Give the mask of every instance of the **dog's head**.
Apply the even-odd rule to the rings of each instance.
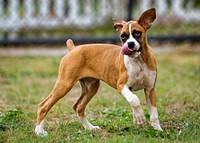
[[[141,54],[142,48],[146,43],[146,31],[150,28],[153,21],[155,20],[156,16],[156,12],[155,8],[152,8],[142,13],[140,17],[139,17],[137,21],[132,21],[126,22],[120,19],[117,19],[113,18],[114,26],[114,27],[116,30],[120,35],[120,39],[122,43],[122,50],[124,55],[128,55],[131,57],[136,57]]]

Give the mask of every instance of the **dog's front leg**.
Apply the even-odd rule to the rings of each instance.
[[[157,109],[156,106],[156,92],[155,88],[150,89],[146,88],[148,89],[145,89],[145,93],[146,99],[147,107],[150,113],[150,121],[151,127],[152,125],[154,129],[162,131],[162,129],[159,122]]]
[[[123,89],[122,89],[121,93],[126,99],[129,103],[133,111],[134,122],[137,127],[143,127],[145,123],[146,120],[144,114],[143,110],[140,104],[140,102],[137,96],[130,91],[128,87],[129,86],[124,85]]]

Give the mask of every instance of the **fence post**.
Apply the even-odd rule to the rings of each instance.
[[[19,26],[19,13],[18,11],[19,1],[15,0],[13,1],[9,0],[9,5],[8,10],[11,23],[10,21],[10,27],[12,27],[12,31],[9,33],[8,37],[11,39],[15,39],[17,37],[16,32]],[[16,23],[15,25],[13,24]]]
[[[1,5],[0,6],[0,17],[3,17],[3,2],[4,1],[0,0]],[[3,31],[4,30],[0,29],[0,39],[2,39],[3,35],[2,33]]]
[[[55,2],[55,10],[56,14],[59,18],[63,18],[64,16],[64,9],[65,5],[64,4],[64,0],[58,0],[56,1]]]
[[[49,1],[47,0],[40,0],[39,8],[40,12],[40,16],[43,18],[47,18],[48,17],[49,7]]]
[[[86,0],[85,2],[84,9],[85,17],[84,15],[85,23],[90,24],[92,23],[93,17],[96,15],[93,15],[92,8],[92,1],[90,0]]]
[[[70,8],[69,6],[70,16],[69,14],[70,19],[76,23],[77,21],[77,20],[78,16],[77,18],[78,12],[78,8],[77,4],[78,6],[78,1],[76,0],[69,0],[69,4]]]
[[[133,1],[134,0],[129,0],[127,3],[127,10],[128,8],[127,15],[127,21],[129,21],[133,18],[132,15]]]
[[[3,14],[3,2],[4,1],[0,0],[1,5],[0,6],[0,15],[2,18]]]

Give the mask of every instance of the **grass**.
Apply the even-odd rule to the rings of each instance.
[[[72,105],[78,96],[80,91],[78,83],[70,93],[58,102],[50,111],[46,119],[45,128],[49,134],[47,137],[38,137],[34,134],[37,106],[50,92],[56,79],[58,66],[61,57],[0,57],[0,142],[8,142],[10,143],[23,142],[96,142],[114,143],[116,142],[148,142],[152,143],[161,142],[188,142],[193,143],[200,142],[199,134],[200,132],[200,107],[199,103],[200,99],[200,59],[198,54],[182,54],[176,52],[169,54],[157,54],[156,56],[159,64],[158,68],[157,95],[157,103],[160,121],[164,132],[155,131],[148,125],[149,115],[145,103],[144,95],[142,91],[136,92],[141,101],[147,119],[147,123],[143,129],[137,129],[133,124],[131,110],[128,104],[125,100],[117,91],[102,83],[99,92],[90,103],[87,109],[87,115],[89,120],[94,124],[99,126],[103,129],[99,131],[86,131],[79,123],[72,109]]]
[[[69,27],[71,28],[62,27],[55,29],[48,29],[41,31],[41,29],[31,29],[33,30],[27,29],[23,29],[19,31],[19,35],[22,37],[27,37],[27,33],[28,35],[29,36],[36,37],[40,36],[43,37],[47,36],[46,37],[50,35],[54,37],[59,36],[65,36],[67,35],[79,37],[83,36],[83,37],[87,36],[91,36],[94,35],[98,37],[99,35],[99,37],[107,35],[108,36],[114,36],[112,35],[118,36],[117,32],[114,30],[113,25],[112,18],[108,19],[109,22],[101,26],[93,26],[86,28],[78,28],[74,26]],[[162,32],[162,35],[187,35],[196,34],[196,35],[200,34],[200,25],[198,24],[193,23],[191,24],[184,24],[180,22],[179,24],[171,24],[165,25],[161,24],[153,25],[151,29],[149,29],[148,34],[149,35],[159,36]]]

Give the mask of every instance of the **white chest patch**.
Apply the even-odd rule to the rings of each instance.
[[[128,76],[128,80],[126,84],[129,88],[134,91],[146,88],[153,88],[155,82],[156,76],[156,71],[152,71],[148,69],[146,65],[142,60],[143,59],[137,58],[131,58],[126,55],[124,55],[124,63],[127,70]]]

